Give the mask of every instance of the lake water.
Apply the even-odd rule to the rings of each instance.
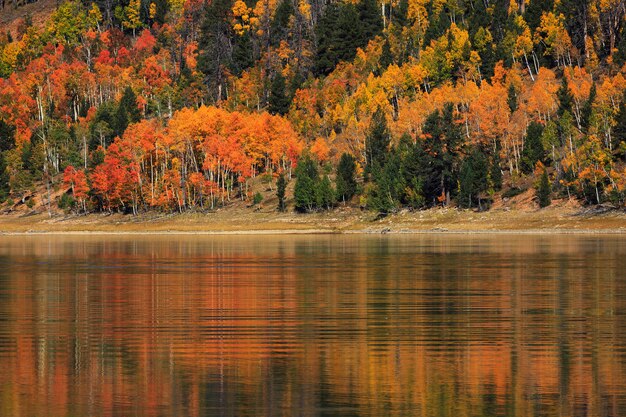
[[[626,238],[607,236],[350,236],[171,236],[0,236],[0,416],[520,416],[626,416]]]

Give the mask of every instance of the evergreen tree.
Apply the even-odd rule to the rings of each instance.
[[[336,63],[335,40],[335,31],[339,17],[340,9],[338,3],[332,3],[327,6],[323,15],[318,20],[315,30],[317,41],[316,60],[314,69],[317,75],[325,75],[330,73],[333,69]]]
[[[283,0],[276,9],[270,25],[271,42],[272,46],[277,47],[281,41],[287,39],[289,32],[289,24],[290,18],[294,13],[294,9],[292,4],[292,0]]]
[[[380,167],[384,166],[391,138],[389,132],[385,115],[382,109],[378,107],[372,118],[367,136],[365,141],[366,161],[366,172],[371,172],[372,165],[377,163]]]
[[[525,173],[529,173],[533,171],[536,163],[539,161],[543,161],[545,157],[545,151],[541,139],[543,131],[543,126],[537,122],[532,121],[528,127],[524,143],[524,147],[522,152],[521,159],[522,171]]]
[[[285,80],[283,76],[279,70],[274,77],[271,84],[269,102],[269,112],[273,114],[277,114],[284,115],[289,111],[290,101],[286,94]]]
[[[557,91],[557,97],[559,105],[557,112],[557,115],[560,117],[566,112],[572,113],[572,109],[574,100],[573,94],[572,94],[568,84],[567,78],[564,75],[561,80],[561,84],[560,87]]]
[[[338,202],[345,202],[350,200],[356,192],[357,183],[355,178],[356,168],[356,163],[354,157],[348,153],[343,153],[336,171],[336,196]]]
[[[400,0],[397,6],[392,9],[392,21],[395,27],[401,28],[407,25],[408,21],[408,0]]]
[[[316,207],[322,209],[328,209],[332,208],[335,198],[335,191],[333,190],[331,182],[328,175],[324,175],[322,179],[317,182],[315,190],[316,203]]]
[[[205,80],[209,90],[209,96],[213,101],[218,102],[226,97],[226,85],[227,78],[224,69],[230,66],[232,55],[232,40],[234,36],[230,21],[231,17],[232,0],[215,0],[208,3],[205,8],[203,21],[201,27],[198,52],[198,68],[205,76]]]
[[[277,181],[277,197],[279,202],[278,205],[278,210],[282,212],[284,212],[286,209],[285,199],[287,182],[286,181],[284,174],[281,173]]]
[[[315,27],[317,42],[315,69],[317,75],[328,75],[340,61],[351,61],[356,53],[356,49],[365,47],[372,38],[380,34],[382,30],[382,18],[375,0],[362,0],[357,6],[350,2],[342,3],[332,3],[326,7],[325,11]]]
[[[376,0],[361,0],[358,5],[360,33],[360,39],[356,47],[365,47],[369,41],[381,33],[383,29],[383,21],[378,4]]]
[[[124,91],[116,110],[114,122],[114,126],[113,126],[115,135],[122,136],[129,124],[138,122],[141,118],[141,114],[137,105],[136,96],[134,92],[130,86],[127,86]]]
[[[400,168],[404,189],[401,198],[402,203],[416,209],[425,207],[427,204],[424,188],[424,176],[429,175],[428,168],[429,157],[425,152],[421,141],[412,142],[410,135],[406,134],[401,137],[398,147],[398,152],[401,158],[401,168]]]
[[[372,176],[373,180],[369,187],[367,197],[368,203],[368,207],[382,214],[387,214],[392,212],[398,207],[401,195],[404,188],[402,178],[400,174],[400,158],[396,152],[391,152],[387,162],[383,167],[375,160],[372,170]]]
[[[458,199],[460,205],[469,208],[473,207],[474,203],[478,203],[479,208],[482,209],[480,194],[486,191],[488,186],[488,178],[489,166],[487,158],[481,150],[476,148],[464,160],[460,170],[459,179],[459,195]]]
[[[547,173],[548,172],[544,169],[542,174],[538,185],[536,191],[536,196],[538,200],[540,208],[548,207],[551,203],[550,193],[551,195],[551,189]]]
[[[356,53],[356,49],[364,45],[364,28],[361,23],[358,9],[353,3],[341,3],[337,24],[334,30],[333,47],[334,53],[333,60],[334,62],[333,67],[341,61],[351,61],[354,57]]]
[[[244,71],[254,65],[253,46],[249,31],[247,31],[236,38],[233,48],[232,59],[229,64],[230,70],[237,76],[241,76]]]
[[[590,92],[588,98],[585,102],[581,110],[581,117],[580,124],[583,131],[587,131],[589,128],[591,122],[591,118],[593,109],[593,104],[597,96],[596,84],[594,82],[591,87]]]
[[[295,171],[296,178],[296,182],[294,190],[295,209],[300,212],[306,212],[311,211],[317,206],[316,192],[317,184],[319,180],[318,172],[316,162],[312,160],[310,156],[304,155],[299,161]]]
[[[515,112],[518,108],[518,95],[517,91],[515,87],[512,83],[510,83],[508,88],[508,92],[507,101],[511,113]]]
[[[378,67],[379,69],[379,74],[382,74],[393,62],[393,57],[391,52],[391,48],[388,39],[386,39],[383,45]]]

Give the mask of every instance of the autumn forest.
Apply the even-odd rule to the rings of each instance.
[[[349,204],[384,214],[403,208],[418,209],[449,206],[487,210],[494,200],[533,190],[535,207],[549,206],[554,199],[578,200],[583,205],[609,204],[619,208],[626,205],[626,11],[624,0],[332,0],[88,0],[60,2],[42,24],[26,13],[9,31],[0,27],[0,204],[9,210],[38,194],[46,207],[77,213],[212,210],[238,201],[258,205],[268,189],[277,199],[276,211],[313,212]]]

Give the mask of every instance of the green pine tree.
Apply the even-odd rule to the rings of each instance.
[[[388,39],[386,39],[383,45],[378,67],[379,69],[379,74],[382,74],[393,62],[393,57]]]
[[[355,175],[356,171],[356,163],[354,157],[348,153],[343,153],[337,168],[336,175],[336,198],[338,202],[345,202],[350,200],[355,195],[357,186]]]
[[[333,206],[335,199],[335,192],[332,187],[332,184],[328,176],[329,175],[324,175],[322,179],[317,181],[315,189],[316,207],[320,209],[329,209]]]
[[[581,119],[580,124],[583,131],[587,131],[590,127],[591,119],[593,108],[593,104],[597,96],[597,91],[595,81],[591,87],[590,92],[588,98],[585,102],[581,110]]]
[[[524,147],[522,152],[521,159],[522,171],[525,173],[530,173],[535,169],[535,164],[539,161],[544,161],[545,155],[545,151],[541,139],[543,131],[543,126],[537,122],[532,121],[528,127],[524,143]]]
[[[295,209],[300,212],[308,212],[313,210],[317,206],[316,192],[317,184],[319,180],[318,172],[316,162],[307,155],[301,157],[295,170],[296,180],[294,191]]]
[[[511,83],[508,88],[508,92],[507,101],[511,113],[515,112],[518,108],[518,94],[516,89],[514,85]]]
[[[282,115],[286,114],[289,110],[290,105],[290,101],[286,93],[286,89],[285,80],[283,76],[279,70],[272,80],[270,91],[269,104],[269,112],[273,114],[278,114]]]
[[[391,138],[389,132],[385,115],[382,109],[378,107],[372,118],[367,136],[365,141],[366,161],[366,172],[370,173],[373,164],[377,164],[381,167],[384,166]]]
[[[282,212],[286,211],[285,195],[286,197],[286,189],[287,183],[284,174],[281,173],[277,181],[277,197],[279,202],[278,205],[278,210]]]
[[[489,167],[488,160],[484,153],[479,149],[474,149],[471,154],[466,157],[461,167],[459,177],[459,192],[458,201],[461,206],[471,208],[476,202],[481,210],[482,204],[480,194],[488,190],[488,177]]]
[[[572,110],[574,99],[573,95],[569,87],[568,82],[565,76],[561,80],[561,84],[557,92],[557,98],[559,105],[557,112],[557,115],[560,117],[566,112],[572,113]]]
[[[271,22],[270,27],[271,42],[272,46],[277,47],[281,41],[287,39],[289,32],[289,25],[290,17],[294,14],[294,10],[292,0],[283,0],[278,6],[274,12],[274,16]]]

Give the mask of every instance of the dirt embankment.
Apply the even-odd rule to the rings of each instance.
[[[0,215],[0,233],[175,233],[310,233],[481,233],[485,232],[534,233],[626,233],[626,212],[612,210],[608,211],[576,209],[560,206],[554,206],[546,209],[525,210],[493,209],[486,212],[452,209],[433,209],[422,211],[406,211],[380,218],[373,213],[355,208],[339,208],[329,212],[308,214],[280,213],[269,207],[261,208],[228,208],[206,213],[189,213],[169,215],[152,213],[135,216],[116,214],[111,215],[93,214],[82,216],[54,215],[49,217],[48,213]]]

